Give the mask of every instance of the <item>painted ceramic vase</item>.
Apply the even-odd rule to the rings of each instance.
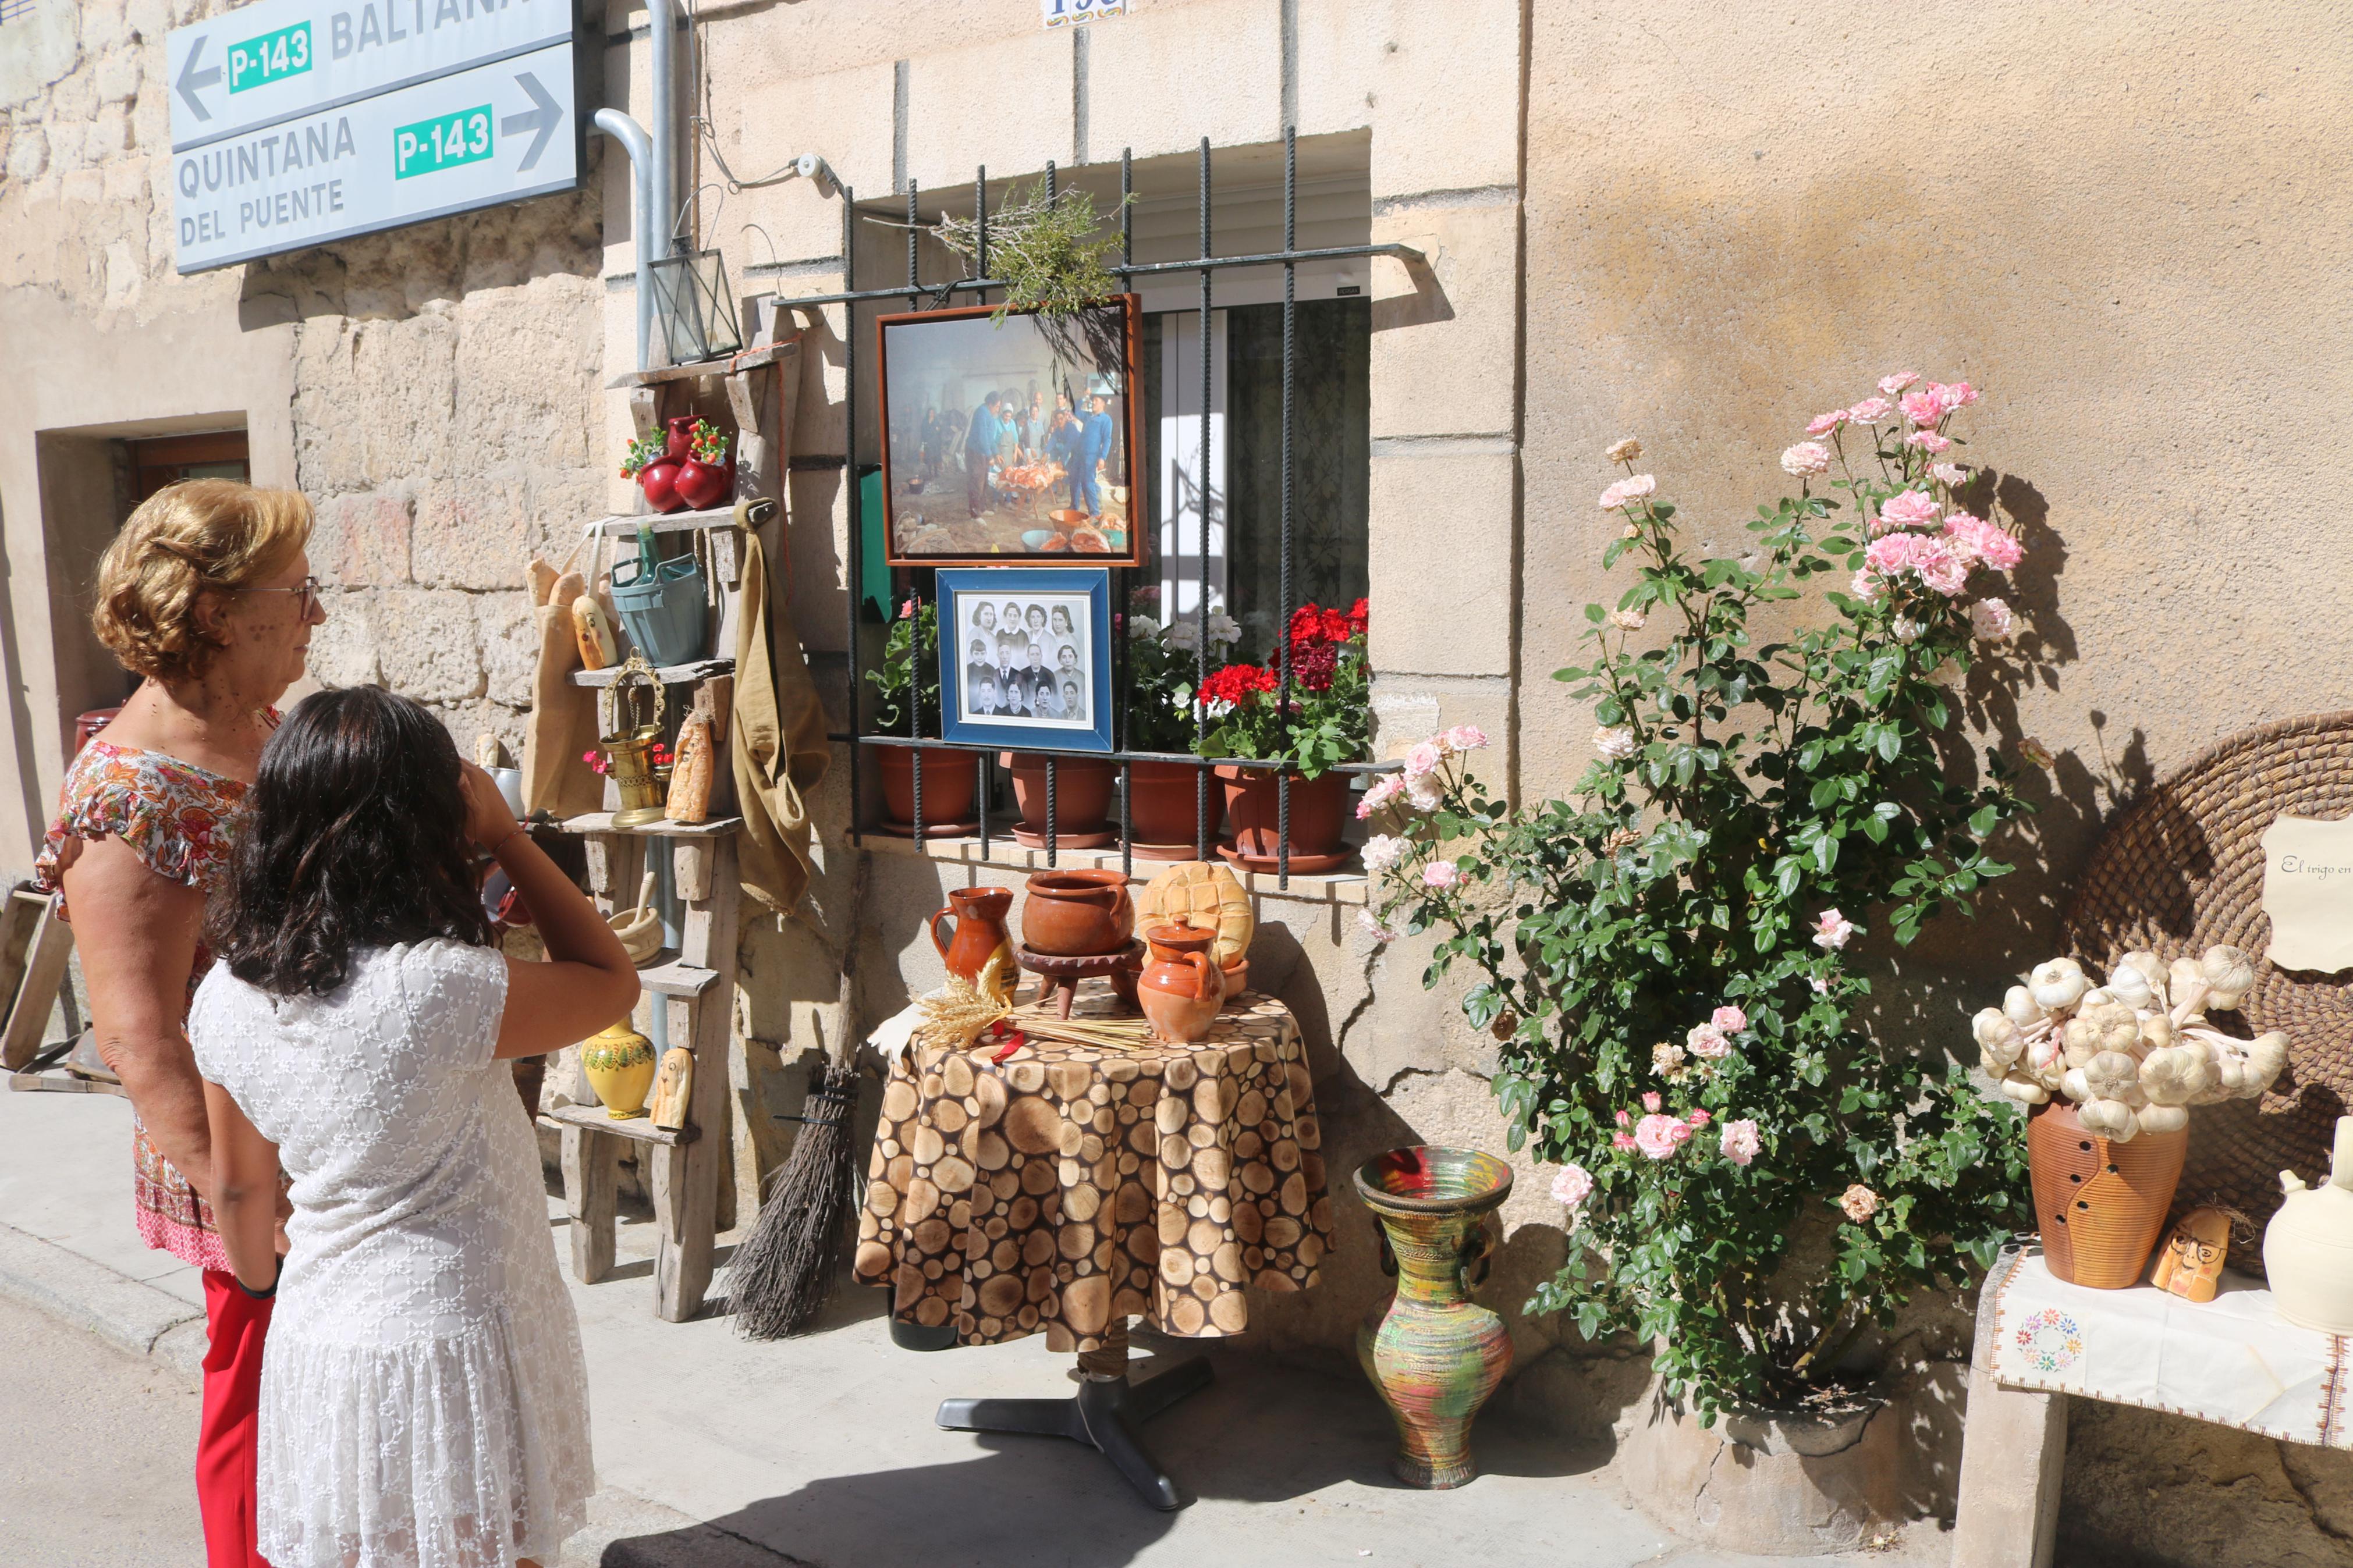
[[[1190,1044],[1207,1037],[1224,1004],[1225,979],[1213,953],[1218,933],[1214,930],[1179,925],[1156,925],[1145,931],[1148,959],[1138,981],[1137,1001],[1158,1039],[1167,1043]]]
[[[690,456],[681,465],[675,482],[675,493],[689,509],[702,510],[712,510],[725,504],[733,489],[733,463],[712,464]]]
[[[2332,1173],[2327,1182],[2310,1190],[2292,1171],[2280,1173],[2285,1198],[2267,1226],[2263,1247],[2265,1271],[2276,1310],[2285,1321],[2334,1335],[2353,1334],[2353,1116],[2337,1121]]]
[[[1115,868],[1046,871],[1029,878],[1020,920],[1022,942],[1032,953],[1076,957],[1113,954],[1126,946],[1134,935],[1134,910],[1125,876]]]
[[[1012,903],[1012,891],[998,887],[952,889],[948,905],[936,911],[926,924],[947,971],[979,990],[993,958],[997,961],[991,989],[1000,1002],[1008,999],[1018,975],[1005,920]],[[953,938],[943,938],[939,925],[943,920],[954,920]]]
[[[2118,1289],[2137,1286],[2164,1226],[2187,1152],[2189,1131],[2141,1132],[2128,1142],[2117,1142],[2084,1129],[2072,1102],[2055,1099],[2032,1112],[2027,1133],[2031,1185],[2047,1266],[2054,1278],[2089,1288]]]
[[[1366,1318],[1357,1335],[1358,1361],[1395,1418],[1401,1444],[1391,1468],[1408,1486],[1439,1490],[1464,1485],[1477,1474],[1467,1443],[1472,1419],[1509,1371],[1514,1357],[1508,1331],[1498,1314],[1472,1301],[1468,1289],[1484,1279],[1491,1242],[1484,1218],[1509,1196],[1514,1176],[1504,1163],[1484,1152],[1418,1145],[1391,1151],[1362,1165],[1353,1175],[1355,1190],[1383,1227],[1385,1269],[1393,1266],[1398,1281],[1393,1301]]]
[[[626,1016],[582,1044],[582,1060],[589,1083],[613,1120],[627,1120],[641,1116],[656,1073],[657,1058],[649,1039],[635,1030]]]

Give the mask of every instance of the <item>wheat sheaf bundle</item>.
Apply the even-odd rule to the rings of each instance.
[[[1032,1037],[1103,1047],[1130,1048],[1149,1042],[1150,1026],[1141,1018],[1061,1018],[1039,1001],[1015,1007],[997,996],[1009,996],[1012,988],[1003,977],[1003,954],[992,955],[974,984],[951,973],[944,988],[918,1000],[925,1035],[959,1051],[973,1049],[982,1036],[1001,1022]]]

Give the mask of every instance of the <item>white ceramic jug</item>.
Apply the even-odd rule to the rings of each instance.
[[[2291,1171],[2280,1173],[2285,1198],[2266,1229],[2263,1250],[2264,1265],[2276,1310],[2283,1321],[2331,1334],[2353,1334],[2353,1115],[2337,1121],[2332,1173],[2327,1184],[2311,1190]]]

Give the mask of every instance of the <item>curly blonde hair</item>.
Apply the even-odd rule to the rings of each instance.
[[[281,571],[306,544],[315,519],[310,501],[296,491],[258,489],[236,480],[206,479],[182,481],[161,489],[136,509],[99,563],[92,625],[97,636],[128,672],[169,682],[200,677],[216,647],[199,630],[195,612],[202,594],[246,588]]]

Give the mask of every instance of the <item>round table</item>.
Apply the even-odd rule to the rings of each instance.
[[[1126,1425],[1208,1381],[1206,1363],[1194,1363],[1131,1388],[1122,1372],[1129,1318],[1176,1337],[1221,1338],[1247,1329],[1249,1290],[1289,1292],[1314,1286],[1333,1234],[1318,1126],[1296,1020],[1275,999],[1247,991],[1229,1002],[1202,1042],[1116,1049],[1032,1038],[1000,1062],[992,1040],[961,1051],[913,1034],[885,1087],[855,1258],[857,1279],[892,1289],[892,1318],[954,1344],[997,1344],[1044,1331],[1050,1349],[1082,1352],[1082,1370],[1104,1390],[1075,1400],[949,1401],[940,1411],[943,1426],[1060,1433],[1096,1443],[1161,1507],[1176,1506],[1174,1487],[1136,1447]],[[1072,1013],[1113,1016],[1124,1011],[1103,980],[1082,981]]]

